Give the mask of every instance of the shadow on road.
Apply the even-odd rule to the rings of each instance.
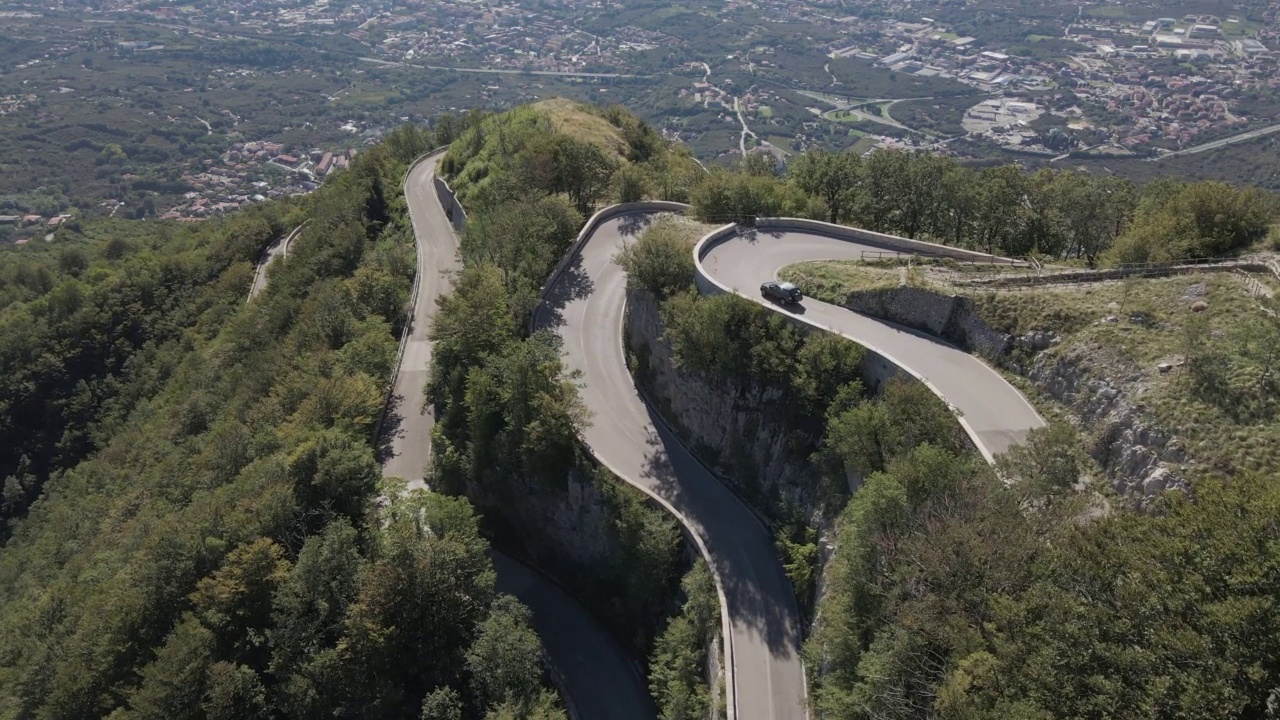
[[[770,298],[766,298],[765,302],[778,309],[784,312],[799,316],[804,315],[807,311],[804,305],[799,303],[789,304],[782,304]]]
[[[647,408],[654,431],[648,436],[644,476],[656,483],[653,489],[688,518],[707,545],[714,560],[714,569],[721,580],[730,615],[736,627],[759,637],[775,658],[792,659],[799,649],[798,613],[792,587],[782,570],[770,533],[743,503],[691,454],[652,408]]]
[[[625,237],[637,236],[642,232],[659,216],[651,213],[634,213],[622,216],[618,220],[619,233]]]
[[[564,324],[563,311],[573,301],[587,297],[594,291],[594,284],[590,276],[583,267],[581,255],[575,255],[574,259],[565,269],[554,285],[549,289],[534,315],[534,326],[536,330],[555,328]]]
[[[399,394],[393,394],[388,402],[382,424],[374,443],[375,455],[379,464],[384,466],[393,455],[393,448],[394,442],[405,434],[405,430],[402,426],[405,418],[401,411],[404,398]]]

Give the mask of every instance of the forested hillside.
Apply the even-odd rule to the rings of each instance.
[[[313,194],[196,226],[107,222],[62,230],[58,243],[0,252],[0,514],[0,718],[408,718],[431,720],[559,720],[567,715],[546,680],[528,609],[494,590],[490,542],[553,575],[648,667],[648,682],[663,720],[704,719],[718,708],[707,671],[720,627],[715,582],[686,545],[673,519],[590,459],[578,439],[587,418],[555,333],[530,329],[542,287],[590,214],[611,202],[653,198],[691,202],[693,216],[712,223],[796,214],[989,251],[1091,265],[1231,255],[1266,246],[1279,210],[1273,195],[1218,183],[1155,182],[1139,188],[1107,176],[999,167],[976,170],[925,154],[799,155],[783,175],[756,154],[736,168],[707,171],[628,112],[553,101],[499,115],[477,112],[440,121],[437,134],[405,126]],[[1093,503],[1077,486],[1093,471],[1076,429],[1055,421],[991,467],[973,450],[951,411],[920,383],[894,379],[873,395],[859,378],[863,349],[830,335],[803,331],[746,299],[696,293],[687,225],[657,223],[621,256],[632,290],[654,294],[678,371],[775,397],[780,421],[797,430],[786,449],[812,469],[807,508],[763,494],[746,498],[768,522],[808,622],[804,654],[815,718],[1269,718],[1280,708],[1280,486],[1272,475],[1242,473],[1158,498],[1142,511]],[[375,426],[383,408],[416,263],[401,181],[409,162],[442,141],[453,142],[440,167],[468,210],[460,272],[435,317],[428,401],[437,416],[427,493],[381,477]],[[309,220],[260,297],[245,302],[255,263],[266,245]]]
[[[154,226],[126,237],[113,226],[57,251],[6,257],[0,315],[4,400],[0,404],[8,539],[0,553],[0,716],[18,718],[485,717],[563,717],[556,698],[543,690],[539,644],[522,606],[493,594],[493,575],[475,515],[466,500],[381,487],[372,434],[384,398],[414,268],[412,238],[398,184],[407,162],[430,146],[431,137],[405,128],[301,204],[278,205],[199,227]],[[253,263],[269,241],[304,217],[311,221],[260,297],[245,304]]]
[[[1188,496],[1174,491],[1140,513],[1117,503],[1104,508],[1078,489],[1081,479],[1097,474],[1074,427],[1053,422],[990,468],[970,446],[954,416],[920,383],[892,380],[881,395],[868,396],[857,379],[841,378],[842,363],[811,363],[802,334],[755,303],[733,296],[701,297],[693,290],[692,237],[680,237],[661,224],[648,231],[622,256],[631,285],[661,298],[665,331],[679,369],[715,383],[746,380],[772,397],[793,398],[815,376],[838,384],[815,395],[786,425],[821,428],[821,442],[810,456],[831,516],[810,518],[815,531],[831,527],[832,559],[819,569],[817,548],[794,535],[778,539],[802,605],[815,599],[814,573],[823,572],[813,625],[804,649],[813,711],[820,718],[921,718],[1269,717],[1276,707],[1280,654],[1275,646],[1280,557],[1278,477],[1243,473],[1197,483]],[[1242,251],[1266,236],[1276,200],[1265,193],[1215,184],[1157,183],[1138,189],[1075,174],[1044,172],[1028,177],[1006,168],[977,172],[977,178],[999,173],[1018,187],[1020,200],[977,212],[984,222],[1022,223],[993,235],[996,251],[1036,250],[1022,234],[1035,227],[1056,232],[1055,256],[1103,262],[1125,261],[1134,247],[1165,259]],[[755,160],[733,171],[714,171],[691,191],[695,212],[706,218],[751,220],[755,215],[808,214],[946,241],[935,223],[956,217],[950,205],[918,205],[911,193],[928,184],[908,172],[935,167],[968,179],[966,193],[988,192],[970,171],[937,159],[882,153],[867,159],[809,154],[795,160],[784,178]],[[1037,227],[1038,204],[1058,197],[1040,185],[1093,189],[1125,202],[1110,208],[1076,199],[1048,216],[1056,223]],[[1066,212],[1120,213],[1103,223],[1073,227]],[[872,167],[900,173],[896,192],[880,191]],[[987,224],[965,224],[965,233],[991,232]],[[987,249],[967,233],[959,244]],[[847,478],[859,478],[856,493],[845,493]]]

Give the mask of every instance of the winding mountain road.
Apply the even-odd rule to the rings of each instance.
[[[1021,443],[1029,430],[1043,426],[1044,421],[1023,395],[996,371],[972,355],[942,341],[913,330],[859,314],[842,307],[807,298],[800,305],[790,309],[765,301],[758,292],[761,282],[776,279],[781,268],[799,262],[818,260],[860,260],[864,251],[883,252],[894,248],[867,242],[856,242],[812,232],[762,230],[738,233],[720,241],[705,243],[701,248],[699,260],[707,276],[725,287],[777,311],[839,334],[873,350],[921,380],[958,412],[958,419],[989,463],[1011,445]]]
[[[714,571],[727,615],[726,649],[731,720],[799,720],[806,717],[804,674],[799,654],[800,630],[794,595],[770,535],[751,512],[692,455],[640,397],[625,362],[623,339],[626,275],[613,260],[624,244],[637,236],[652,221],[653,214],[635,213],[603,221],[591,234],[570,266],[554,280],[535,318],[535,327],[555,329],[563,339],[568,369],[582,371],[582,400],[593,415],[582,437],[597,459],[616,475],[643,490],[676,514],[691,532]]]
[[[745,506],[690,454],[637,391],[626,364],[623,346],[626,276],[614,260],[619,250],[645,230],[654,214],[634,211],[597,223],[563,273],[556,274],[534,319],[535,328],[553,328],[563,338],[567,367],[582,373],[582,400],[593,415],[582,437],[597,459],[615,474],[650,494],[679,517],[713,567],[725,613],[730,719],[799,720],[806,717],[804,673],[799,654],[800,631],[794,597],[769,534]],[[773,309],[865,345],[924,382],[956,410],[960,421],[988,462],[1044,422],[1024,397],[1001,376],[974,356],[923,334],[821,302],[806,300],[801,308],[783,309],[758,297],[759,283],[775,278],[781,267],[805,260],[860,259],[863,252],[893,250],[891,246],[849,241],[817,232],[739,230],[727,237],[699,244],[696,255],[701,272],[725,291],[736,291]]]
[[[305,226],[305,221],[289,233],[273,242],[265,251],[256,267],[254,276],[246,302],[253,300],[266,288],[268,281],[267,270],[277,257],[286,257],[290,245]]]
[[[410,488],[424,488],[425,470],[430,459],[430,437],[434,422],[433,412],[424,408],[424,387],[428,377],[431,354],[430,331],[440,297],[450,288],[452,273],[460,268],[458,255],[459,241],[435,193],[434,179],[442,153],[436,153],[418,162],[406,175],[404,190],[417,243],[417,269],[411,326],[400,361],[384,433],[386,440],[383,476],[407,478]],[[579,720],[652,720],[657,715],[645,684],[625,650],[586,611],[546,577],[495,551],[493,558],[499,591],[513,594],[533,612],[533,623],[570,706]]]
[[[806,717],[804,670],[799,656],[800,626],[794,596],[770,534],[746,506],[697,461],[639,393],[627,368],[623,344],[627,276],[613,259],[651,223],[656,213],[635,211],[593,222],[581,245],[549,285],[533,320],[536,328],[554,330],[563,338],[566,367],[582,373],[582,399],[592,416],[582,438],[597,459],[618,476],[649,494],[679,518],[713,568],[722,603],[729,720],[801,720]],[[817,231],[741,231],[713,242],[703,241],[695,252],[701,272],[724,291],[738,292],[773,309],[865,345],[920,379],[956,409],[961,423],[988,461],[1044,422],[1022,395],[982,361],[937,339],[829,304],[807,299],[800,308],[785,309],[763,301],[757,293],[760,282],[774,278],[781,267],[804,260],[859,259],[863,251],[893,249],[873,243],[850,242]],[[406,194],[419,245],[419,277],[423,284],[395,388],[398,409],[385,473],[420,482],[429,456],[430,414],[420,412],[430,353],[428,333],[438,296],[448,284],[446,272],[456,267],[457,239],[433,190],[437,159],[420,163],[406,177]],[[582,719],[652,716],[652,706],[624,656],[577,605],[543,587],[538,598],[525,591],[554,666],[576,676],[563,682]],[[539,580],[530,572],[510,587]],[[573,639],[575,650],[557,649],[564,639]],[[537,609],[551,597],[549,609]]]
[[[404,190],[417,243],[416,291],[410,330],[396,376],[384,434],[387,444],[383,475],[408,479],[410,488],[423,487],[426,469],[430,461],[430,438],[434,423],[434,414],[425,407],[425,385],[429,377],[431,344],[429,336],[439,299],[451,286],[450,275],[460,269],[458,238],[436,196],[434,178],[443,153],[437,153],[416,164],[406,176]]]

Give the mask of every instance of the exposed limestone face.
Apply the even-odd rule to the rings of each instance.
[[[971,300],[917,288],[904,287],[850,293],[843,305],[851,310],[916,329],[950,342],[1032,382],[1040,393],[1065,405],[1086,434],[1098,438],[1090,450],[1103,469],[1116,493],[1139,507],[1147,505],[1153,496],[1170,489],[1187,490],[1189,486],[1180,471],[1188,459],[1174,436],[1146,419],[1133,398],[1143,379],[1142,373],[1120,372],[1097,361],[1103,349],[1080,347],[1047,353],[1048,349],[1061,348],[1062,339],[1050,331],[1032,331],[1016,337],[991,328],[978,316]]]
[[[768,514],[779,499],[809,514],[817,509],[818,476],[807,458],[820,439],[769,420],[777,414],[783,390],[728,381],[714,382],[677,369],[670,345],[662,339],[663,327],[657,299],[648,292],[628,291],[626,339],[632,358],[632,370],[650,401],[660,407],[662,415],[690,445],[691,449],[759,513]]]

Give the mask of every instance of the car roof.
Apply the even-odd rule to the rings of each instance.
[[[796,289],[795,285],[789,282],[779,282],[776,283],[778,287],[785,290],[789,290]]]

